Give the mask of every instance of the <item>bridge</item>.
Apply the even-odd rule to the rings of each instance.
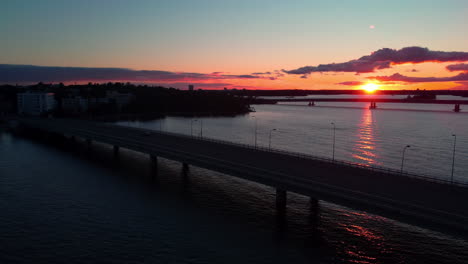
[[[81,138],[90,145],[95,141],[113,146],[114,154],[118,155],[120,147],[148,154],[152,163],[156,166],[158,157],[169,159],[181,162],[184,168],[193,165],[276,188],[276,206],[279,215],[286,216],[287,192],[292,192],[310,197],[312,201],[322,200],[379,215],[404,222],[446,232],[452,232],[463,236],[468,235],[468,184],[447,181],[418,175],[402,173],[400,171],[345,162],[277,150],[271,150],[235,143],[138,128],[120,126],[108,123],[61,119],[19,119],[19,128],[30,133],[41,132],[71,139]]]
[[[400,103],[423,104],[437,104],[454,105],[454,111],[459,113],[460,109],[460,105],[468,105],[468,100],[448,100],[426,99],[406,99],[372,98],[284,98],[282,99],[262,99],[262,103],[273,104],[280,102],[366,102],[370,103],[370,108],[375,108],[377,107],[376,103]]]

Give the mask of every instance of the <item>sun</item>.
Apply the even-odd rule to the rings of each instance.
[[[370,82],[368,83],[367,83],[361,86],[361,90],[362,89],[368,93],[372,93],[379,89],[380,85],[379,85],[375,83]]]

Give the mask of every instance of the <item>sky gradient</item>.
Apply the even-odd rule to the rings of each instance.
[[[0,21],[0,65],[0,82],[19,83],[40,81],[53,82],[112,81],[101,77],[102,71],[111,68],[123,75],[112,76],[112,80],[150,83],[184,88],[191,82],[199,88],[298,89],[358,89],[359,85],[371,81],[381,84],[383,89],[468,89],[467,67],[468,59],[462,57],[446,61],[410,61],[402,63],[379,61],[380,66],[368,71],[339,70],[319,68],[305,74],[293,71],[309,66],[327,65],[351,62],[385,48],[397,51],[407,47],[427,48],[432,52],[468,52],[468,1],[458,0],[433,1],[429,0],[385,1],[324,1],[202,0],[197,1],[103,0],[47,0],[37,1],[3,0]],[[55,66],[55,68],[40,68],[44,77],[23,74],[36,70],[18,65]],[[77,78],[77,72],[83,74]]]

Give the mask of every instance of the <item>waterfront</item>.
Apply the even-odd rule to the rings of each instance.
[[[122,150],[121,164],[113,164],[111,147],[95,144],[92,154],[87,154],[82,146],[74,150],[67,147],[54,147],[3,133],[1,139],[1,207],[3,220],[1,226],[3,247],[0,258],[4,263],[37,261],[48,262],[92,262],[101,261],[127,263],[181,262],[186,263],[308,263],[313,262],[334,263],[339,262],[367,263],[460,263],[467,260],[468,243],[460,239],[327,203],[321,202],[319,215],[310,215],[308,199],[294,194],[288,195],[288,221],[286,230],[277,229],[274,207],[274,190],[269,188],[195,167],[190,168],[188,180],[184,182],[180,163],[160,159],[156,181],[152,179],[148,157],[134,152]],[[408,116],[408,112],[383,110],[370,113],[368,109],[329,107],[308,108],[301,106],[256,106],[255,117],[213,118],[196,119],[191,130],[191,118],[165,118],[161,124],[161,129],[199,136],[203,119],[203,136],[253,144],[255,119],[258,123],[258,145],[268,146],[268,133],[274,127],[278,128],[271,137],[273,147],[303,152],[312,148],[317,155],[326,156],[330,155],[330,117],[337,125],[337,140],[344,148],[357,146],[356,151],[383,141],[375,135],[388,135],[388,126],[393,125],[393,131],[417,121],[435,125],[444,120],[463,132],[463,123],[458,124],[465,116],[447,112],[438,117],[427,118],[434,112],[410,112],[420,116],[408,117],[406,124],[390,121],[403,115]],[[350,139],[350,133],[357,133],[353,139],[370,135],[367,124],[359,122],[371,114],[374,139],[360,147]],[[159,129],[160,120],[130,125]],[[418,133],[433,138],[446,130],[430,130],[426,129]],[[465,148],[462,133],[458,133],[461,154]],[[337,158],[344,159],[347,152],[337,148]],[[310,142],[299,140],[300,133],[310,135]],[[314,111],[315,115],[299,115],[298,111]],[[412,168],[415,161],[408,155],[408,168]],[[461,160],[456,172],[465,169]],[[323,121],[323,128],[315,126]],[[386,116],[385,125],[379,124]],[[411,126],[410,131],[420,131]],[[420,136],[422,142],[430,141]],[[320,117],[317,112],[326,112]],[[320,131],[312,135],[309,131]],[[351,124],[342,127],[338,124]],[[389,161],[382,160],[385,166]]]

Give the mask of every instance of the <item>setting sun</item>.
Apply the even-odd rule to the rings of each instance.
[[[368,93],[372,93],[378,89],[381,86],[375,83],[370,83],[372,82],[365,84],[361,86],[361,90],[362,89]]]

